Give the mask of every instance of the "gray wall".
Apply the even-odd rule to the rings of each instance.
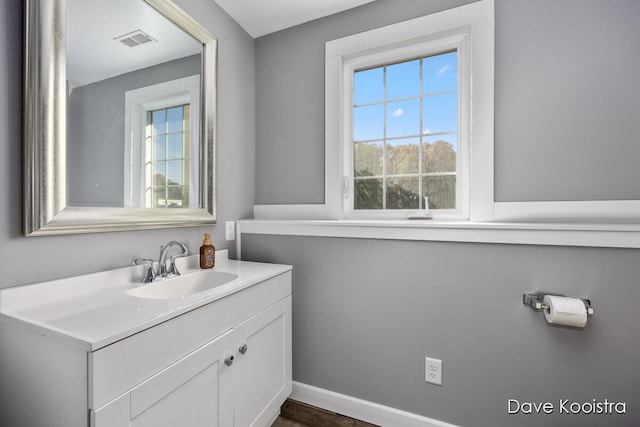
[[[370,240],[254,235],[243,235],[243,259],[294,264],[294,380],[460,425],[473,426],[640,426],[640,317],[634,305],[640,300],[639,250]],[[640,58],[637,46],[640,39],[640,3],[634,0],[496,0],[495,187],[497,201],[580,199],[640,198],[637,133]],[[323,201],[324,105],[324,41],[448,8],[468,1],[379,0],[363,7],[261,38],[256,41],[256,203],[318,203]],[[583,331],[547,326],[542,315],[521,304],[522,292],[545,291],[591,298],[597,312]],[[606,399],[627,402],[627,415],[557,416],[558,399],[581,402]],[[507,399],[554,403],[557,415],[507,415]],[[444,387],[424,383],[424,356],[443,359]]]
[[[640,199],[640,175],[637,164],[640,153],[636,125],[640,110],[640,85],[636,84],[640,71],[638,44],[640,40],[640,2],[633,0],[564,0],[560,1],[496,0],[496,29],[495,188],[497,201],[602,200]]]
[[[202,231],[213,231],[214,245],[218,248],[230,247],[231,255],[235,253],[235,242],[225,242],[223,221],[251,217],[254,198],[254,132],[255,124],[254,107],[255,101],[254,78],[254,41],[211,0],[177,0],[178,5],[195,17],[213,34],[219,38],[218,95],[218,220],[220,225],[175,229],[27,238],[22,236],[22,137],[21,133],[22,81],[22,10],[21,1],[4,1],[0,5],[0,112],[0,269],[0,287],[6,287],[129,265],[135,257],[158,257],[159,246],[173,239],[184,239],[192,254],[197,252],[202,240]]]
[[[640,176],[637,172],[636,159],[640,157],[636,126],[639,109],[640,87],[637,83],[640,67],[637,43],[640,38],[640,3],[636,0],[496,0],[495,141],[495,199],[502,201],[640,199]],[[371,4],[331,17],[257,39],[256,44],[256,158],[256,204],[299,203],[323,203],[324,194],[324,45],[326,41],[471,2],[467,0],[379,0]]]
[[[293,380],[459,425],[472,427],[551,426],[640,426],[640,321],[639,250],[367,240],[259,235],[242,235],[242,259],[293,264]],[[544,291],[591,298],[596,311],[583,330],[547,326],[543,315],[522,304],[523,292]],[[626,402],[627,415],[559,415],[559,399],[584,403],[592,400]],[[508,398],[526,402],[552,402],[556,409],[553,415],[507,415]],[[443,387],[427,384],[424,380],[424,356],[443,359]]]
[[[124,164],[125,142],[125,95],[127,91],[201,73],[201,54],[187,57],[167,62],[76,88],[69,95],[67,103],[67,192],[67,201],[70,206],[95,206],[124,207]]]

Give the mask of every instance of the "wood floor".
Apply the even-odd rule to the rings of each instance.
[[[289,420],[280,416],[274,423],[271,427],[307,427],[307,425],[301,424],[297,422]]]
[[[281,416],[272,425],[272,427],[380,427],[339,414],[319,408],[289,399],[281,406]]]

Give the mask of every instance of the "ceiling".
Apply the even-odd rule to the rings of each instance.
[[[376,0],[213,0],[228,14],[250,35],[255,38],[284,29],[359,6]]]
[[[150,6],[141,1],[135,2],[128,0],[67,0],[67,77],[71,87],[77,87],[139,69],[200,53],[202,49],[202,44],[180,29]],[[137,31],[141,30],[151,36],[155,42],[131,48],[124,45],[115,38]]]
[[[70,89],[139,69],[201,52],[201,44],[174,25],[142,1],[120,0],[68,0],[68,26],[67,73]],[[214,0],[254,38],[356,7],[376,0]],[[125,47],[114,38],[142,29],[153,38],[154,42],[133,48]],[[127,8],[126,15],[120,12]]]

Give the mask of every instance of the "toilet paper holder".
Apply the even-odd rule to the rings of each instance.
[[[523,293],[523,304],[527,305],[531,307],[536,310],[546,310],[549,306],[543,302],[544,296],[547,294],[539,293]],[[594,315],[594,310],[589,299],[579,298],[584,304],[587,311],[587,315]],[[552,293],[548,295],[553,295]]]

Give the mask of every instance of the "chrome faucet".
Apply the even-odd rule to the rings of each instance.
[[[188,255],[188,250],[186,246],[183,242],[174,240],[161,247],[159,258],[159,267],[158,276],[162,278],[181,275],[177,268],[175,264],[175,259],[178,257],[182,257]],[[172,246],[176,246],[180,248],[180,253],[176,255],[171,256],[170,261],[170,265],[168,270],[166,266],[166,261],[167,253]]]
[[[188,255],[188,250],[185,244],[180,241],[171,241],[165,245],[161,247],[158,264],[158,273],[154,269],[154,260],[143,258],[135,259],[133,263],[135,265],[140,265],[145,264],[147,268],[141,281],[141,283],[149,283],[159,279],[181,275],[175,264],[176,258]],[[167,253],[172,246],[180,247],[180,252],[171,256],[169,268],[166,267],[167,257]]]

